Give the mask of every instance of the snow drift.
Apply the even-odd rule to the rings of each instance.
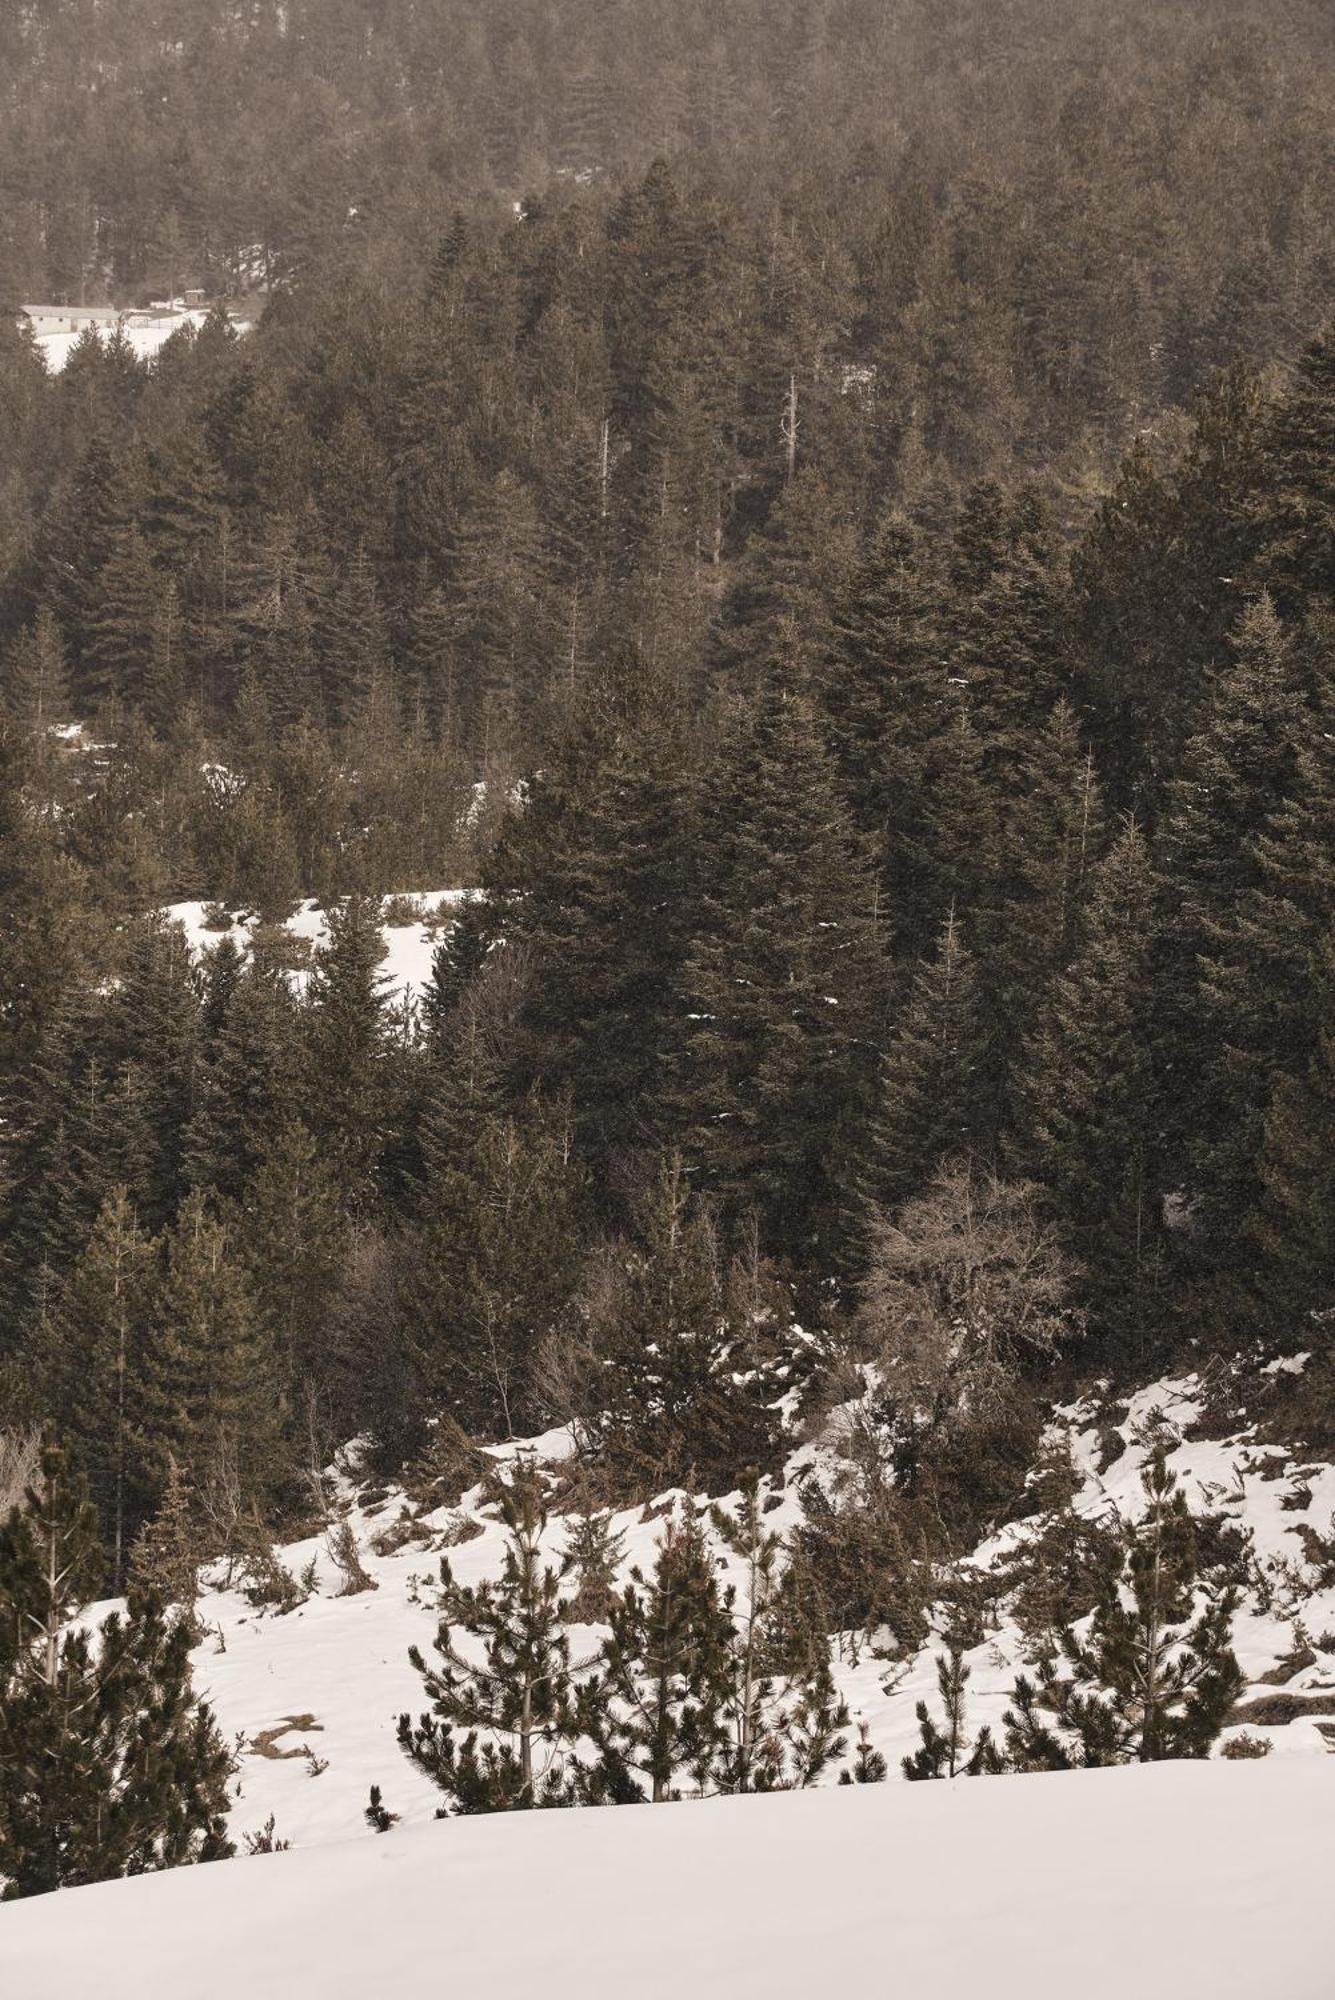
[[[193,2000],[362,1999],[377,1994],[576,2000],[724,2000],[834,1993],[893,1994],[908,2000],[1188,2000],[1327,2000],[1335,1981],[1328,1917],[1328,1831],[1335,1806],[1335,1763],[1288,1760],[1248,1764],[1168,1764],[1046,1776],[723,1799],[656,1808],[498,1815],[78,1890],[9,1907],[0,1916],[0,1965],[7,1991],[129,2000],[189,1993]]]

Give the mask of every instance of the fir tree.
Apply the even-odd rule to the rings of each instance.
[[[580,1138],[600,1184],[606,1185],[649,1140],[693,909],[697,869],[692,811],[678,733],[670,726],[644,724],[617,743],[525,900],[521,926],[533,949],[534,965],[521,1027],[534,1040],[533,1062],[545,1088],[571,1091]]]
[[[1327,603],[1335,596],[1335,485],[1331,470],[1332,442],[1335,438],[1335,329],[1328,327],[1306,348],[1273,416],[1265,446],[1268,491],[1262,512],[1264,539],[1259,561],[1261,573],[1287,613]]]
[[[1210,1002],[1204,967],[1235,928],[1238,903],[1259,886],[1255,841],[1273,812],[1292,791],[1302,715],[1290,643],[1267,598],[1262,598],[1245,616],[1233,640],[1233,663],[1216,685],[1210,712],[1185,747],[1181,771],[1170,787],[1158,858],[1172,919],[1163,927],[1159,976],[1164,1033],[1172,1056],[1166,1077],[1171,1125],[1200,1156],[1219,1143],[1232,1154],[1237,1107],[1212,1086],[1224,1022]]]
[[[1156,917],[1153,877],[1144,841],[1134,825],[1128,826],[1096,872],[1083,947],[1055,986],[1044,1018],[1024,1060],[1022,1086],[1028,1115],[1024,1151],[1050,1195],[1070,1248],[1087,1273],[1088,1298],[1097,1324],[1141,1349],[1153,1322],[1158,1263],[1158,1128],[1152,1059],[1154,994],[1151,973]]]
[[[69,715],[70,699],[64,647],[60,628],[49,606],[41,605],[33,622],[12,645],[7,656],[4,674],[5,705],[23,729],[39,735]]]
[[[572,1146],[565,1108],[531,1100],[513,1118],[484,1113],[447,1150],[438,1113],[425,1134],[429,1162],[419,1207],[423,1247],[422,1292],[413,1309],[430,1392],[468,1427],[509,1437],[530,1434],[541,1415],[536,1379],[540,1349],[573,1292],[585,1230],[583,1211],[588,1178]]]
[[[722,853],[684,976],[686,1018],[676,1069],[676,1107],[683,1151],[731,1229],[754,1206],[766,1250],[793,1257],[828,1255],[841,1234],[850,1164],[860,1151],[873,1097],[883,962],[875,876],[843,814],[808,704],[775,677],[760,699],[755,721],[730,757],[713,811]]]
[[[260,1309],[226,1227],[212,1217],[198,1190],[187,1197],[176,1223],[164,1239],[164,1265],[144,1362],[143,1425],[162,1485],[172,1456],[198,1489],[221,1479],[234,1481],[246,1501],[269,1491],[281,1470],[277,1452],[278,1405],[272,1353]]]
[[[131,1538],[143,1514],[152,1483],[141,1428],[146,1343],[154,1304],[154,1244],[139,1229],[126,1189],[119,1185],[104,1202],[87,1245],[63,1283],[48,1327],[51,1358],[47,1392],[69,1435],[77,1440],[94,1502],[107,1533],[110,1595],[122,1593]]]
[[[376,1196],[376,1172],[384,1134],[382,1085],[387,1075],[386,977],[377,970],[385,955],[378,898],[353,895],[327,911],[328,940],[319,951],[306,990],[308,1125],[314,1137],[326,1148],[350,1208],[372,1205]]]
[[[89,1598],[101,1562],[95,1511],[49,1440],[43,1450],[39,1483],[0,1530],[0,1874],[10,1898],[231,1854],[224,1828],[231,1761],[207,1708],[190,1693],[188,1626],[167,1623],[155,1599],[133,1595],[126,1612],[108,1617],[95,1634],[72,1623]]]
[[[1315,1046],[1306,1070],[1279,1079],[1267,1111],[1257,1169],[1263,1193],[1249,1224],[1249,1236],[1262,1252],[1263,1264],[1255,1282],[1272,1326],[1278,1323],[1300,1339],[1304,1316],[1313,1314],[1322,1325],[1335,1303],[1335,1151],[1330,1142],[1335,1126],[1335,934],[1324,938],[1313,967],[1316,1027]]]
[[[881,1107],[874,1126],[864,1185],[866,1199],[890,1212],[924,1186],[945,1155],[964,1155],[973,1136],[985,1129],[986,1041],[979,984],[974,962],[952,906],[941,933],[935,958],[920,968],[896,1021],[881,1068]]]
[[[145,1525],[131,1551],[129,1569],[132,1588],[142,1594],[152,1594],[167,1607],[178,1611],[196,1639],[198,1634],[195,1612],[199,1592],[198,1573],[204,1549],[189,1480],[174,1458],[170,1456],[160,1504],[152,1519]]]
[[[758,1297],[729,1271],[708,1214],[691,1195],[679,1157],[664,1160],[657,1180],[640,1202],[634,1239],[612,1245],[594,1261],[581,1302],[593,1356],[585,1421],[602,1455],[621,1477],[638,1473],[660,1486],[697,1478],[716,1491],[744,1465],[764,1463],[774,1447],[775,1418],[768,1404],[782,1393],[777,1373],[780,1295],[761,1267]]]

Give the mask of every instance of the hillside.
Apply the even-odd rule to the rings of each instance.
[[[547,2000],[677,2000],[763,1995],[786,2000],[825,1991],[999,2000],[1170,2000],[1324,2000],[1331,1983],[1331,1947],[1319,1915],[1328,1899],[1328,1845],[1319,1835],[1335,1799],[1335,1767],[1286,1761],[1273,1765],[1175,1765],[1035,1777],[994,1785],[920,1786],[716,1801],[662,1811],[511,1815],[394,1832],[391,1836],[101,1886],[18,1906],[0,1920],[0,1961],[15,1991],[72,1994],[91,1989],[107,2000],[187,1992],[197,2000],[286,2000],[309,1993],[331,2000],[438,1992],[511,2000],[540,1991]]]

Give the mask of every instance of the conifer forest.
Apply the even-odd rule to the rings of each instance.
[[[311,1845],[294,1785],[325,1801],[318,1839],[445,1858],[478,1815],[871,1785],[903,1817],[924,1781],[1224,1758],[1221,1785],[1279,1782],[1238,1762],[1334,1745],[1335,1524],[1335,20],[1325,0],[657,0],[10,0],[0,12],[0,1902],[247,1853],[276,1875]],[[393,1668],[365,1694],[354,1758],[295,1667],[257,1707],[243,1651],[356,1609]],[[134,316],[182,308],[156,346],[136,344]]]

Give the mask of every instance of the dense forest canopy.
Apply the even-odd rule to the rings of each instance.
[[[1073,1348],[1113,1373],[1245,1335],[1312,1345],[1330,1310],[1332,620],[1335,49],[1323,6],[1002,4],[655,9],[185,0],[72,1],[5,12],[0,270],[8,299],[139,298],[189,282],[249,303],[252,333],[216,313],[143,365],[122,339],[87,335],[54,377],[19,318],[0,323],[0,1088],[4,1089],[0,1387],[19,1419],[55,1418],[88,1468],[112,1574],[183,1477],[223,1541],[301,1507],[302,1473],[354,1432],[395,1472],[445,1434],[510,1435],[568,1419],[612,1487],[696,1476],[713,1491],[778,1451],[780,1416],[872,1369],[898,1484],[876,1521],[953,1546],[1021,1492],[1037,1441],[1039,1385]],[[384,896],[452,884],[481,890],[442,939],[419,1007],[389,1006],[379,968]],[[251,944],[194,958],[160,906],[190,896],[248,916]],[[302,897],[326,905],[329,933],[309,963],[283,925]]]

